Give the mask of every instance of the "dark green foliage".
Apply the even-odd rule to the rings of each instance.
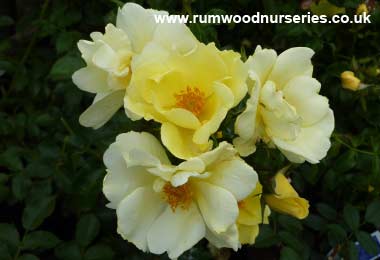
[[[155,256],[144,254],[117,234],[115,212],[105,207],[107,202],[100,190],[105,172],[102,160],[103,152],[119,133],[131,130],[158,132],[158,124],[140,121],[132,123],[121,110],[105,127],[98,130],[87,129],[79,125],[78,117],[90,103],[92,96],[77,89],[71,81],[71,74],[84,65],[76,46],[78,39],[88,39],[92,31],[104,31],[105,24],[115,21],[118,0],[72,0],[60,1],[38,0],[1,1],[0,18],[0,250],[0,259],[34,260],[39,259],[83,260],[134,259],[167,259],[167,256]],[[332,146],[326,158],[317,165],[304,164],[291,166],[289,173],[299,194],[310,201],[310,215],[303,221],[274,213],[271,217],[271,224],[262,226],[255,245],[232,254],[232,259],[322,259],[333,248],[348,259],[356,259],[358,254],[354,241],[359,241],[366,251],[374,253],[379,250],[369,236],[380,224],[380,77],[375,71],[380,68],[380,9],[378,4],[372,14],[372,25],[336,24],[226,24],[217,25],[191,24],[190,29],[203,42],[215,42],[219,48],[241,51],[243,56],[250,56],[257,45],[275,49],[279,52],[294,46],[307,46],[313,48],[316,53],[313,59],[314,75],[322,84],[321,93],[328,97],[335,115],[336,129],[331,140]],[[300,14],[308,12],[302,10],[298,1],[198,0],[186,1],[149,0],[137,2],[147,7],[166,10],[171,13],[214,14],[254,14],[258,11],[267,14]],[[261,181],[269,187],[272,175],[288,163],[279,151],[259,144],[255,155],[247,158],[260,175]],[[344,70],[352,70],[370,87],[357,93],[342,89],[339,76]],[[209,250],[204,240],[179,259],[212,259],[215,254]],[[245,108],[243,102],[230,112],[222,126],[224,140],[231,141],[233,137],[233,118]],[[335,4],[346,8],[348,14],[354,14],[356,6],[362,1],[331,1]]]

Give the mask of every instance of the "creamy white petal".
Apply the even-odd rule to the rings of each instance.
[[[178,51],[178,53],[184,55],[188,55],[196,49],[197,45],[197,40],[190,30],[185,24],[175,23],[162,23],[158,24],[154,34],[153,41],[157,42],[166,48],[172,50]]]
[[[203,161],[206,166],[210,167],[215,164],[219,163],[221,161],[229,159],[238,153],[236,151],[231,144],[228,143],[224,141],[224,142],[219,143],[218,147],[210,151],[201,154],[197,157],[199,158]]]
[[[314,51],[312,49],[304,47],[294,47],[296,48],[291,48],[283,52],[279,55],[273,68],[268,78],[270,80],[276,83],[277,89],[281,89],[287,84],[289,80],[297,76],[306,75],[310,75],[313,67],[311,61],[311,57],[314,55]]]
[[[210,177],[207,181],[215,185],[223,188],[227,190],[232,193],[235,197],[237,201],[242,200],[248,196],[254,189],[258,180],[257,174],[253,168],[238,157],[234,157],[236,158],[218,163],[212,168],[208,170],[212,173]]]
[[[329,108],[328,99],[325,97],[318,94],[320,90],[321,85],[316,79],[306,76],[301,76],[291,79],[288,84],[284,87],[283,91],[285,99],[296,108],[297,113],[302,119],[302,126],[309,126],[321,120],[328,112]]]
[[[330,109],[329,111],[323,119],[317,123],[309,127],[303,128],[300,133],[296,140],[288,142],[278,138],[273,138],[273,140],[276,145],[284,154],[288,159],[296,163],[300,163],[306,160],[311,163],[317,163],[326,156],[327,152],[331,145],[330,141],[330,137],[332,132],[334,128],[334,118],[333,111]]]
[[[169,14],[163,11],[158,11],[150,9],[145,9],[139,5],[134,3],[127,3],[118,11],[116,25],[119,29],[120,28],[126,32],[129,37],[132,44],[133,50],[136,52],[141,52],[144,47],[148,42],[152,40],[154,32],[156,28],[158,23],[155,22],[154,14]]]
[[[118,58],[118,54],[108,45],[105,44],[103,45],[97,49],[92,58],[92,62],[98,67],[103,69],[111,71],[119,62]]]
[[[271,49],[262,49],[261,46],[257,46],[253,55],[248,58],[246,62],[246,66],[247,66],[249,71],[254,71],[257,75],[260,80],[260,83],[264,83],[272,69],[276,61],[277,55],[275,51]]]
[[[79,119],[80,124],[86,127],[91,127],[97,129],[104,125],[119,109],[123,104],[123,99],[125,90],[118,90],[112,92],[106,96],[94,103],[82,113]]]
[[[204,220],[210,230],[217,233],[225,232],[228,228],[230,226],[235,223],[238,216],[238,207],[237,202],[233,194],[228,191],[227,190],[212,184],[201,181],[198,181],[192,185],[194,185],[196,190],[196,194],[195,194],[198,205]]]
[[[110,90],[107,83],[107,73],[100,69],[96,67],[92,66],[88,66],[78,70],[72,75],[72,79],[75,85],[80,89],[91,93],[106,92]]]
[[[150,252],[157,254],[161,254],[167,252],[171,259],[179,257],[184,252],[192,247],[205,236],[206,228],[202,218],[195,204],[191,204],[188,209],[177,208],[174,212],[169,205],[154,223],[148,233],[148,243]]]
[[[168,158],[164,149],[156,137],[149,133],[145,132],[138,132],[130,131],[130,132],[118,135],[115,141],[118,143],[122,153],[127,162],[129,162],[133,165],[155,166],[160,163],[170,165],[170,162]]]
[[[240,246],[239,237],[239,233],[236,224],[233,224],[228,228],[226,232],[219,233],[219,234],[214,232],[209,229],[206,230],[206,239],[213,245],[218,248],[223,248],[223,247],[227,248],[231,248],[236,251],[237,251]]]
[[[124,238],[136,245],[141,251],[148,251],[148,243],[147,238],[149,230],[154,222],[164,209],[166,205],[157,193],[154,192],[151,187],[140,187],[131,194],[121,201],[117,209],[118,225],[117,232]]]

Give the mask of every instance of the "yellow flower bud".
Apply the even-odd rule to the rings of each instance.
[[[222,131],[218,131],[216,134],[216,137],[219,139],[223,138],[223,132]]]
[[[363,13],[368,13],[368,9],[365,3],[360,4],[357,8],[356,13],[358,15],[359,15]]]
[[[369,185],[368,188],[368,192],[370,192],[370,193],[374,191],[374,187],[371,185]]]
[[[283,174],[281,170],[275,177],[275,181],[276,185],[275,190],[275,194],[265,195],[264,197],[266,202],[270,208],[281,213],[287,214],[295,217],[299,219],[303,219],[307,217],[309,213],[309,203],[306,199],[299,197],[298,193],[294,189],[290,184],[286,177]]]
[[[345,88],[354,91],[358,90],[360,86],[360,79],[358,79],[352,71],[343,71],[345,72],[341,73],[341,80],[343,88]]]

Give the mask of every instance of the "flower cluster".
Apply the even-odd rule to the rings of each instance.
[[[79,121],[84,126],[97,129],[102,126],[124,105],[126,115],[132,120],[152,120],[160,124],[160,139],[147,132],[130,132],[119,134],[104,154],[104,160],[107,170],[102,189],[109,202],[108,207],[117,211],[117,233],[143,251],[158,254],[167,252],[170,258],[176,258],[204,238],[217,247],[227,247],[236,250],[244,244],[253,244],[259,232],[259,225],[268,223],[270,209],[304,219],[308,214],[308,201],[300,197],[285,176],[285,170],[280,170],[272,179],[273,189],[264,188],[259,182],[260,176],[243,158],[255,152],[257,142],[263,142],[273,148],[277,147],[289,161],[296,163],[318,163],[326,154],[330,146],[330,136],[334,127],[334,118],[327,99],[319,94],[321,85],[312,75],[313,67],[310,60],[314,52],[308,48],[292,48],[278,55],[274,50],[257,47],[255,53],[244,63],[239,53],[229,50],[220,51],[213,42],[207,45],[198,41],[184,24],[155,24],[154,15],[167,13],[145,8],[133,3],[127,3],[118,12],[116,25],[107,24],[104,35],[98,31],[91,34],[92,41],[82,40],[77,44],[87,65],[73,74],[73,81],[82,90],[96,94],[93,104],[81,115]],[[219,130],[228,112],[239,104],[245,105],[245,110],[235,119],[235,138],[229,142],[215,143],[211,137]],[[181,162],[175,166],[169,159],[167,151]]]

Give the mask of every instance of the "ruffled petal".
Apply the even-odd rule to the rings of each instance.
[[[326,156],[327,152],[331,146],[330,139],[331,134],[334,128],[334,117],[333,112],[330,108],[329,111],[323,119],[317,123],[309,127],[302,128],[297,138],[293,141],[288,141],[278,138],[274,137],[273,141],[276,145],[290,161],[297,163],[301,163],[305,161],[305,160],[313,164],[317,163]]]
[[[217,233],[226,232],[229,227],[234,224],[238,216],[238,209],[237,202],[233,194],[222,188],[212,184],[201,181],[199,181],[194,184],[196,192],[195,196],[200,210],[204,220],[210,230]]]
[[[235,197],[237,201],[242,200],[248,196],[255,188],[258,178],[257,174],[254,169],[242,160],[236,157],[229,160],[220,162],[213,167],[208,169],[212,174],[208,180],[208,182],[225,189],[232,193]]]
[[[117,231],[122,237],[135,245],[141,250],[145,252],[148,251],[148,242],[147,238],[149,230],[154,222],[164,209],[165,204],[158,194],[153,191],[151,187],[140,187],[131,194],[122,200],[117,209],[118,224]]]
[[[150,229],[148,235],[149,251],[156,254],[161,254],[167,252],[171,259],[179,257],[184,252],[192,247],[205,236],[206,228],[202,218],[195,204],[193,204],[187,209],[177,208],[174,212],[168,205],[164,212],[159,216]]]
[[[288,82],[288,81],[297,76],[306,75],[312,76],[311,75],[313,68],[311,61],[311,57],[314,55],[314,51],[312,49],[304,47],[294,47],[296,48],[291,48],[281,53],[278,57],[268,78],[268,80],[275,82],[277,89],[282,89]]]

